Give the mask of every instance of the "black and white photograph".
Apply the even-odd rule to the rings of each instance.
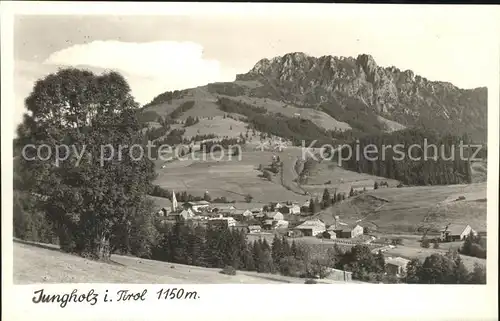
[[[498,31],[493,12],[498,8],[468,7],[310,4],[310,10],[278,11],[295,4],[271,5],[245,10],[245,4],[232,4],[236,9],[230,13],[172,13],[160,11],[148,14],[12,14],[12,102],[2,106],[2,136],[11,148],[12,164],[2,162],[2,168],[12,166],[12,221],[12,267],[13,285],[88,284],[209,284],[320,284],[334,288],[338,285],[486,285],[489,266],[491,243],[497,244],[498,225],[490,226],[491,203],[498,205],[498,194],[490,192],[491,173],[498,175],[498,163],[488,163],[489,153],[498,154],[498,138],[488,134],[490,116],[498,126],[498,106],[489,105],[492,93],[498,97],[498,88],[491,88],[491,68],[498,67]],[[196,291],[182,290],[175,297],[195,300]],[[124,291],[118,300],[141,297]],[[33,302],[51,300],[42,293]],[[153,294],[167,298],[169,289]],[[3,118],[7,108],[11,117]]]

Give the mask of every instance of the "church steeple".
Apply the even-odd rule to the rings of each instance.
[[[172,212],[176,212],[178,204],[175,193],[175,191],[172,191]]]

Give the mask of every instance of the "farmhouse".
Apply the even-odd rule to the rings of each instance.
[[[274,221],[272,219],[268,219],[264,221],[262,225],[265,229],[271,229],[273,226]]]
[[[251,233],[260,233],[261,231],[261,226],[257,225],[252,225],[248,226],[248,232]]]
[[[322,236],[324,237],[322,238],[329,239],[336,239],[337,237],[335,232],[331,230],[326,230],[328,231],[323,232]]]
[[[252,217],[253,215],[253,213],[249,210],[235,209],[230,212],[229,215],[237,219],[241,219],[240,220],[245,218]]]
[[[186,209],[180,212],[175,212],[171,213],[166,217],[171,218],[177,220],[190,220],[194,218],[195,216],[195,215],[191,209]]]
[[[395,276],[399,276],[403,275],[406,271],[407,264],[410,262],[409,260],[399,257],[394,258],[390,257],[385,260],[386,264],[386,271],[387,273]]]
[[[229,213],[234,210],[236,209],[235,206],[228,204],[213,204],[212,206],[212,210],[213,212],[222,213]]]
[[[448,242],[459,241],[464,239],[472,233],[473,235],[477,235],[477,232],[472,229],[470,225],[450,224],[446,225],[440,232],[441,232],[440,240],[444,242]]]
[[[222,217],[218,218],[212,218],[208,220],[208,224],[209,226],[228,227],[232,227],[236,226],[236,221],[231,217]]]
[[[285,220],[277,220],[276,222],[275,220],[273,225],[275,229],[284,229],[288,228],[289,222]]]
[[[310,220],[306,221],[295,228],[295,229],[300,231],[304,236],[315,236],[320,233],[324,232],[326,230],[326,226],[325,223],[318,219],[314,219],[316,220]]]
[[[272,220],[276,221],[280,220],[284,220],[284,217],[282,213],[278,212],[270,212],[265,214],[266,218],[272,219]]]
[[[189,208],[196,212],[199,212],[204,209],[208,209],[210,205],[211,204],[207,201],[191,201],[193,202],[188,202],[186,203]]]
[[[292,214],[300,214],[301,212],[300,205],[295,203],[289,206],[289,213]]]
[[[333,230],[336,234],[337,239],[338,238],[354,238],[358,236],[363,235],[363,227],[357,224],[353,225],[339,225],[335,227],[330,227],[329,230]]]

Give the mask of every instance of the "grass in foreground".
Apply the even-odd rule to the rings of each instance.
[[[30,244],[20,241],[14,241],[14,284],[51,283],[106,283],[167,284],[275,284],[284,284],[289,283],[304,284],[304,279],[295,278],[278,275],[253,272],[238,271],[236,275],[227,275],[220,273],[220,269],[214,268],[205,268],[137,258],[133,257],[114,255],[112,257],[113,263],[103,263],[60,252],[57,246],[41,244]],[[318,283],[345,283],[320,279]]]

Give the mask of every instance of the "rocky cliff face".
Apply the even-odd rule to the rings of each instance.
[[[406,126],[423,126],[440,131],[444,130],[457,134],[468,133],[477,140],[486,141],[487,111],[487,88],[461,89],[449,83],[436,81],[430,81],[423,77],[416,75],[410,70],[402,71],[394,67],[379,67],[371,55],[361,54],[357,58],[324,56],[319,58],[309,56],[303,53],[295,52],[271,59],[262,59],[246,74],[237,75],[237,80],[257,80],[263,84],[265,88],[256,88],[250,95],[268,97],[296,104],[310,107],[333,102],[345,109],[349,109],[349,101],[356,100],[383,117],[400,123]]]

